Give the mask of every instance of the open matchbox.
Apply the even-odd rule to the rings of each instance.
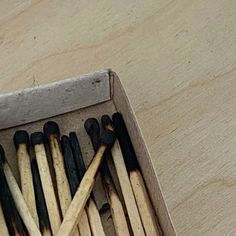
[[[1,113],[0,120],[0,142],[3,146],[5,150],[7,159],[17,180],[19,180],[19,176],[14,144],[13,143],[13,136],[16,130],[24,129],[31,133],[37,131],[42,131],[43,124],[48,120],[52,120],[57,122],[60,128],[61,134],[67,134],[71,131],[75,131],[78,136],[85,162],[88,165],[94,153],[90,140],[84,128],[84,122],[87,118],[94,117],[100,120],[101,116],[105,114],[111,115],[116,111],[121,112],[127,126],[141,169],[141,170],[164,235],[176,235],[172,224],[152,162],[134,114],[118,76],[113,72],[109,70],[104,70],[86,75],[78,76],[45,85],[29,88],[23,90],[0,95],[0,109]],[[105,206],[107,202],[99,176],[98,175],[93,192],[97,206],[100,211],[103,224],[107,235],[115,235],[110,215]],[[119,186],[118,182],[113,170],[113,174],[116,186]],[[120,193],[119,187],[117,192]]]

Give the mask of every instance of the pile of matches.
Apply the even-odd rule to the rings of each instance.
[[[91,141],[95,153],[86,170],[78,138],[75,132],[60,136],[58,124],[52,121],[45,123],[42,132],[35,132],[30,135],[24,130],[19,130],[15,132],[13,139],[15,145],[20,177],[20,188],[16,181],[9,165],[2,146],[0,146],[0,235],[30,235],[34,236],[43,235],[54,235],[63,236],[72,235],[101,236],[106,234],[103,226],[99,210],[92,192],[97,174],[100,173],[104,189],[100,189],[106,194],[116,235],[120,236],[131,235],[162,235],[161,231],[144,182],[128,132],[121,114],[114,113],[111,120],[108,115],[101,116],[101,129],[98,121],[94,117],[86,120],[84,127]],[[121,194],[118,193],[108,162],[113,164],[121,190]],[[53,167],[50,169],[49,158]]]

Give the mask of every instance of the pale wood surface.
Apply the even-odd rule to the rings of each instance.
[[[0,72],[0,92],[6,92],[58,80],[77,74],[110,67],[118,73],[126,89],[137,116],[151,154],[176,231],[181,235],[236,235],[236,167],[235,163],[236,149],[236,115],[235,111],[236,97],[236,45],[236,0],[196,0],[190,1],[186,0],[108,1],[75,1],[1,0],[0,5]]]

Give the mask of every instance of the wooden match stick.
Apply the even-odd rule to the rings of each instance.
[[[31,214],[34,219],[38,227],[39,225],[38,218],[35,199],[34,189],[31,169],[29,151],[29,144],[30,146],[29,136],[27,132],[23,130],[20,130],[15,132],[13,139],[15,145],[18,164],[20,176],[21,188],[22,194],[28,207]]]
[[[92,192],[91,195],[87,202],[86,207],[86,209],[90,224],[92,232],[94,236],[105,236],[105,234],[101,220],[100,215],[93,197]],[[72,150],[78,174],[79,174],[79,181],[80,183],[86,171],[86,168],[83,159],[81,150],[77,136],[75,132],[70,132],[69,137]]]
[[[80,181],[79,182],[79,177],[74,159],[72,150],[71,149],[69,138],[67,136],[63,135],[61,138],[61,145],[63,153],[65,166],[71,193],[72,197],[73,198],[79,185]],[[86,211],[83,209],[80,220],[78,226],[78,230],[79,228],[80,235],[92,235],[90,229],[90,227]]]
[[[47,208],[45,200],[41,182],[40,178],[39,171],[37,163],[35,159],[34,158],[31,162],[31,167],[33,178],[33,182],[36,200],[36,203],[39,221],[40,230],[43,236],[51,236],[50,223]]]
[[[7,162],[5,157],[5,153],[3,148],[0,144],[0,163],[3,176],[3,180],[5,178],[7,182],[7,186],[8,186],[16,207],[23,222],[29,234],[32,235],[40,236],[41,234],[32,216],[31,215],[26,203],[23,197],[19,187]],[[4,206],[3,202],[2,207]],[[3,211],[4,213],[4,209],[3,207]],[[4,180],[3,183],[5,182]],[[6,217],[5,213],[4,214]]]
[[[111,151],[113,160],[118,178],[121,188],[122,193],[129,218],[132,230],[134,234],[135,235],[145,235],[141,219],[139,213],[132,187],[130,181],[129,177],[122,154],[120,148],[118,141],[116,141]],[[102,125],[104,129],[109,130],[113,130],[109,116],[103,116],[102,119]]]
[[[105,152],[109,150],[113,144],[115,140],[115,137],[114,132],[110,131],[105,131],[101,137],[101,143],[92,160],[83,178],[77,191],[76,192],[74,197],[64,218],[60,228],[58,232],[57,236],[71,236],[81,216],[81,214],[85,206],[86,202],[89,197],[91,192],[94,185],[96,175],[101,162],[103,158]]]
[[[1,167],[0,170],[0,183],[1,187],[0,192],[0,199],[2,206],[3,213],[5,218],[8,230],[10,235],[19,236],[26,236],[27,232],[23,223],[16,208],[15,204],[10,192],[5,176],[4,172]]]
[[[46,137],[48,140],[52,157],[53,165],[53,166],[55,170],[57,187],[60,205],[62,213],[63,217],[64,216],[70,204],[71,200],[71,196],[70,189],[68,181],[65,170],[62,152],[61,153],[60,140],[60,131],[57,123],[52,121],[49,121],[44,124],[44,133]]]
[[[7,236],[9,236],[9,234],[6,223],[2,209],[1,204],[0,206],[0,235]],[[1,190],[0,192],[1,194]]]
[[[34,148],[36,158],[39,170],[40,177],[44,194],[47,208],[50,222],[51,228],[53,235],[56,235],[60,227],[61,223],[60,213],[59,210],[56,197],[53,186],[52,178],[51,177],[49,168],[46,154],[44,144],[44,137],[42,132],[36,132],[31,134],[31,143]]]
[[[129,176],[132,187],[138,207],[141,218],[144,228],[146,235],[155,235],[159,236],[163,234],[162,233],[159,225],[150,199],[143,179],[132,143],[122,116],[120,113],[114,113],[112,117],[115,131],[117,135],[118,140],[120,144],[121,149],[126,166],[129,173]],[[104,126],[105,126],[112,130],[111,122],[109,117],[104,118]]]
[[[110,151],[104,159],[101,165],[100,171],[102,178],[102,180],[105,191],[110,207],[116,233],[116,235],[121,236],[126,235],[130,235],[125,215],[122,205],[115,188],[109,169],[106,160],[106,158],[110,158]],[[90,137],[94,150],[96,151],[99,146],[100,129],[98,121],[94,118],[90,118],[86,120],[85,125],[84,125],[87,132]]]

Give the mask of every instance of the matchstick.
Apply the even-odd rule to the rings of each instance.
[[[105,236],[105,234],[101,220],[100,215],[93,197],[92,193],[90,197],[88,200],[86,205],[86,209],[90,224],[92,232],[94,236]],[[86,172],[86,168],[83,159],[81,150],[77,136],[75,132],[70,132],[69,137],[70,142],[77,170],[79,177],[79,183],[83,177],[85,172]]]
[[[2,168],[0,168],[0,183],[1,187],[0,192],[0,199],[4,216],[5,218],[9,234],[11,235],[18,236],[26,236],[27,232],[23,223],[16,208],[14,201],[12,197]]]
[[[118,140],[120,144],[121,149],[126,166],[129,173],[129,176],[132,187],[138,207],[141,218],[144,228],[146,235],[155,235],[159,236],[163,234],[162,233],[159,225],[150,199],[147,190],[141,173],[139,167],[134,149],[131,141],[125,124],[122,115],[119,113],[114,113],[112,117],[115,131],[117,135]],[[106,117],[104,121],[104,126],[110,126],[111,131],[111,121]]]
[[[72,150],[71,149],[69,138],[67,136],[63,135],[61,138],[61,145],[63,153],[64,160],[66,171],[67,176],[70,187],[70,189],[72,197],[73,198],[79,185],[80,181],[79,182],[79,177],[74,159]],[[90,229],[90,227],[86,211],[83,209],[80,220],[78,226],[79,231],[81,236],[84,235],[92,235]]]
[[[37,163],[35,159],[34,158],[31,162],[31,167],[33,178],[33,182],[36,200],[36,203],[39,221],[40,230],[42,234],[42,236],[49,236],[53,235],[51,234],[50,223],[47,208],[45,200],[41,182],[40,178],[39,171]]]
[[[139,213],[132,187],[130,181],[128,173],[125,164],[120,148],[118,141],[116,141],[111,150],[113,161],[121,188],[122,193],[127,211],[129,218],[132,230],[135,236],[136,235],[145,235],[141,219]],[[113,128],[111,125],[109,116],[103,116],[102,119],[102,125],[104,129],[109,130],[113,130]]]
[[[13,139],[15,145],[16,151],[16,155],[17,157],[20,176],[21,188],[22,194],[28,207],[31,214],[34,219],[34,220],[38,227],[39,225],[37,211],[36,207],[34,190],[32,176],[30,161],[29,150],[30,141],[29,140],[29,136],[27,132],[23,130],[20,130],[15,132]]]
[[[102,178],[102,180],[105,191],[110,207],[116,233],[116,235],[121,236],[126,235],[130,235],[125,215],[122,205],[115,188],[107,163],[106,158],[110,158],[110,152],[109,152],[102,162],[100,171]],[[94,150],[96,151],[99,146],[100,129],[98,121],[94,118],[89,118],[85,123],[85,128],[87,132],[90,137]]]
[[[48,140],[52,158],[53,166],[55,171],[57,187],[60,205],[62,213],[63,217],[64,216],[70,204],[71,200],[71,196],[69,184],[67,178],[65,171],[64,163],[60,145],[60,131],[57,123],[52,121],[49,121],[44,124],[43,130],[44,128],[44,133],[47,139]]]
[[[3,177],[3,185],[5,182],[4,178],[8,182],[5,185],[8,190],[7,186],[8,186],[13,199],[16,207],[23,222],[29,234],[32,235],[40,236],[41,234],[32,216],[31,215],[29,210],[23,197],[19,187],[6,160],[5,155],[5,153],[3,148],[0,144],[0,161],[1,169]],[[2,203],[2,208],[4,205],[4,203]],[[4,209],[3,207],[3,211],[4,213]],[[5,213],[4,214],[6,217]]]
[[[0,206],[0,235],[7,236],[9,236],[9,234],[6,223],[3,213],[1,205]],[[1,194],[1,190],[0,192]]]
[[[51,228],[53,235],[56,235],[60,227],[61,223],[61,221],[59,209],[57,202],[56,196],[54,190],[52,179],[51,177],[49,168],[46,154],[44,144],[44,137],[42,132],[36,132],[31,134],[31,143],[34,148],[36,159],[38,165],[40,177],[44,194],[47,208],[50,222]]]
[[[57,235],[58,236],[71,236],[81,216],[81,214],[85,206],[86,202],[89,197],[91,192],[94,185],[96,175],[101,162],[103,158],[105,152],[109,150],[113,144],[115,140],[115,137],[114,132],[110,131],[106,131],[101,137],[101,143],[92,160],[82,180],[78,189],[75,194],[73,199],[65,216],[62,223]]]

